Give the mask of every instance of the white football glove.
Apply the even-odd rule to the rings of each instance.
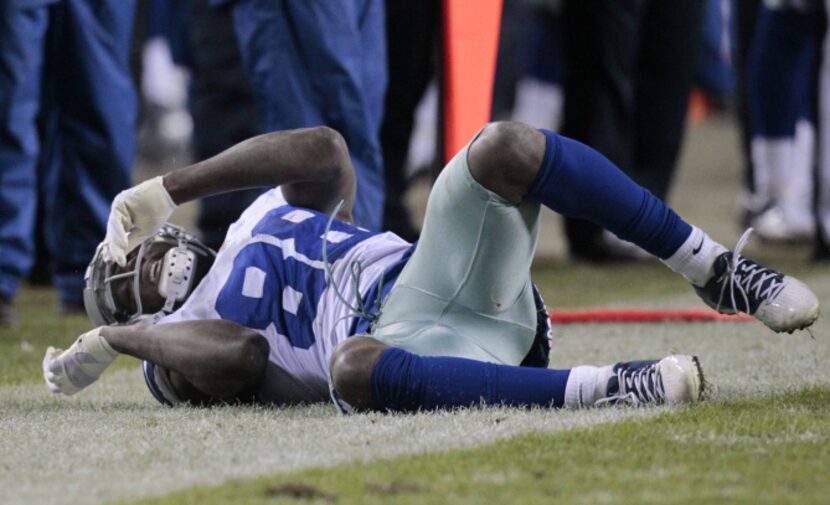
[[[103,253],[104,260],[108,262],[114,261],[121,266],[126,265],[126,255],[161,228],[166,222],[177,206],[163,185],[161,176],[157,176],[136,186],[121,192],[113,200],[107,226],[107,232],[104,242],[105,246]]]
[[[43,360],[43,373],[47,386],[51,392],[72,395],[88,386],[97,380],[104,371],[119,355],[100,334],[102,326],[80,336],[66,352],[52,347],[48,348]]]

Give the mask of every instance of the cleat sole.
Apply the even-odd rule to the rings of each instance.
[[[705,392],[705,380],[701,365],[697,356],[692,356],[692,360],[695,374],[693,374],[694,380],[694,386],[693,390],[697,391],[697,395],[696,398],[692,399],[692,402],[698,402],[704,399]]]

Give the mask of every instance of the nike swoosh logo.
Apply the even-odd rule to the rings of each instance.
[[[695,255],[699,253],[702,247],[704,240],[702,237],[700,243],[697,247],[692,250],[692,254]]]

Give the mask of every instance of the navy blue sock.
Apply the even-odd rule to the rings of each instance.
[[[595,150],[579,142],[546,130],[539,130],[546,135],[546,153],[535,182],[528,196],[563,215],[588,220],[614,233],[620,238],[632,242],[661,259],[669,258],[683,243],[692,231],[691,226],[660,200],[634,182],[610,161]]]
[[[769,138],[794,138],[796,121],[804,118],[812,121],[815,114],[815,67],[814,63],[818,49],[816,31],[818,24],[812,20],[811,14],[789,9],[765,9],[760,9],[751,50],[746,61],[747,80],[746,88],[750,128],[754,136]]]
[[[559,407],[563,405],[566,385],[570,371],[501,365],[460,358],[419,356],[397,348],[390,348],[383,353],[372,371],[371,382],[374,410],[409,412],[420,410],[435,410],[474,406],[482,404],[490,405]]]

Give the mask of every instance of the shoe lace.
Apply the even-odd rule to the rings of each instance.
[[[733,252],[732,257],[720,279],[721,289],[717,304],[716,310],[721,309],[728,285],[729,289],[729,300],[734,311],[742,311],[750,314],[754,312],[750,299],[751,296],[757,301],[767,300],[775,297],[786,285],[782,275],[745,257],[740,254],[754,229],[750,226],[744,233],[739,240]],[[739,310],[736,298],[736,291],[744,304],[745,310]],[[721,282],[728,276],[729,282]]]
[[[598,400],[595,405],[626,403],[632,405],[638,405],[642,403],[660,403],[665,397],[665,393],[661,375],[656,362],[647,366],[633,370],[621,366],[616,372],[618,383],[618,392],[614,394]]]

